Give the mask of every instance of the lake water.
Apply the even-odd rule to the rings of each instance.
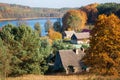
[[[45,30],[44,25],[48,19],[49,18],[46,18],[42,19],[36,19],[28,20],[24,20],[25,23],[27,23],[27,25],[31,27],[33,30],[34,28],[35,23],[39,22],[41,26],[42,31],[41,35],[43,36],[47,35],[46,34]],[[17,26],[17,25],[19,21],[17,20],[12,20],[10,21],[1,21],[0,23],[0,27],[5,26],[3,25],[11,24]],[[57,21],[58,19],[59,18],[50,18],[50,21],[53,23]],[[61,19],[58,20],[62,21],[61,20]]]

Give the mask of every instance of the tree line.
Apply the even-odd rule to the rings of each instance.
[[[86,12],[88,20],[87,21],[88,24],[94,24],[97,19],[99,15],[104,14],[109,15],[113,13],[119,17],[120,17],[120,13],[119,15],[120,9],[120,4],[118,3],[103,3],[101,4],[96,3],[92,4],[89,5],[85,6],[84,6],[80,8],[79,9],[85,12]]]
[[[19,19],[24,18],[34,18],[49,17],[62,17],[65,12],[71,8],[63,8],[59,9],[49,8],[32,8],[28,6],[24,6],[20,5],[10,4],[0,3],[0,16],[1,20],[3,18],[15,18]]]

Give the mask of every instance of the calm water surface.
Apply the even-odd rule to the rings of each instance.
[[[48,19],[46,18],[42,19],[39,19],[27,20],[22,21],[28,24],[26,25],[29,25],[33,30],[34,28],[35,23],[39,22],[41,26],[42,30],[42,34],[41,32],[42,36],[45,36],[46,34],[45,30],[44,25]],[[17,25],[19,21],[17,20],[12,20],[10,21],[1,21],[0,23],[0,27],[3,27],[4,25],[11,24],[17,26]],[[50,21],[53,23],[57,21],[59,19],[57,18],[50,18]],[[60,20],[61,22],[61,19]]]

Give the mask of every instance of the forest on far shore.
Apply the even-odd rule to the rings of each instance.
[[[33,7],[35,8],[32,7],[19,5],[13,4],[0,3],[0,19],[13,18],[19,19],[26,18],[43,18],[41,17],[45,18],[49,17],[62,18],[63,16],[67,11],[75,9],[84,11],[87,15],[87,19],[88,17],[87,22],[89,24],[93,24],[96,20],[98,16],[98,15],[103,14],[109,15],[109,14],[113,13],[119,17],[120,17],[120,4],[118,3],[108,3],[100,4],[96,3],[90,4],[86,6],[83,6],[79,8],[62,8],[58,9],[54,8],[37,8]]]

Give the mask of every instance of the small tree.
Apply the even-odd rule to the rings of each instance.
[[[62,27],[60,21],[57,21],[55,22],[53,27],[55,31],[60,32],[61,32]]]
[[[87,53],[85,59],[84,59],[87,66],[91,66],[92,68],[92,70],[91,71],[95,73],[111,75],[118,75],[120,71],[119,66],[120,68],[120,19],[113,14],[111,14],[111,15],[107,17],[106,15],[101,15],[99,16],[94,28],[92,29],[91,34],[92,37],[90,39],[90,48],[89,48]]]
[[[39,22],[37,22],[36,24],[35,22],[34,29],[36,30],[40,37],[41,35],[41,27]]]
[[[62,39],[62,37],[61,33],[57,32],[52,29],[49,29],[48,34],[49,38],[52,40],[58,40]]]
[[[48,58],[51,52],[51,47],[49,43],[48,39],[40,39],[41,43],[40,41],[40,51],[39,49],[40,53],[40,54],[42,57],[40,60],[40,65],[41,73],[44,74],[45,74],[49,67],[48,64]]]
[[[48,32],[48,30],[53,28],[53,26],[52,22],[48,19],[45,24],[44,27],[45,25],[45,31]]]
[[[17,26],[25,25],[29,25],[28,24],[25,20],[19,20],[18,18]]]
[[[87,20],[87,16],[85,12],[78,10],[72,10],[68,11],[63,17],[62,20],[63,25],[62,29],[65,30],[72,30],[79,31],[85,27],[85,24]]]

